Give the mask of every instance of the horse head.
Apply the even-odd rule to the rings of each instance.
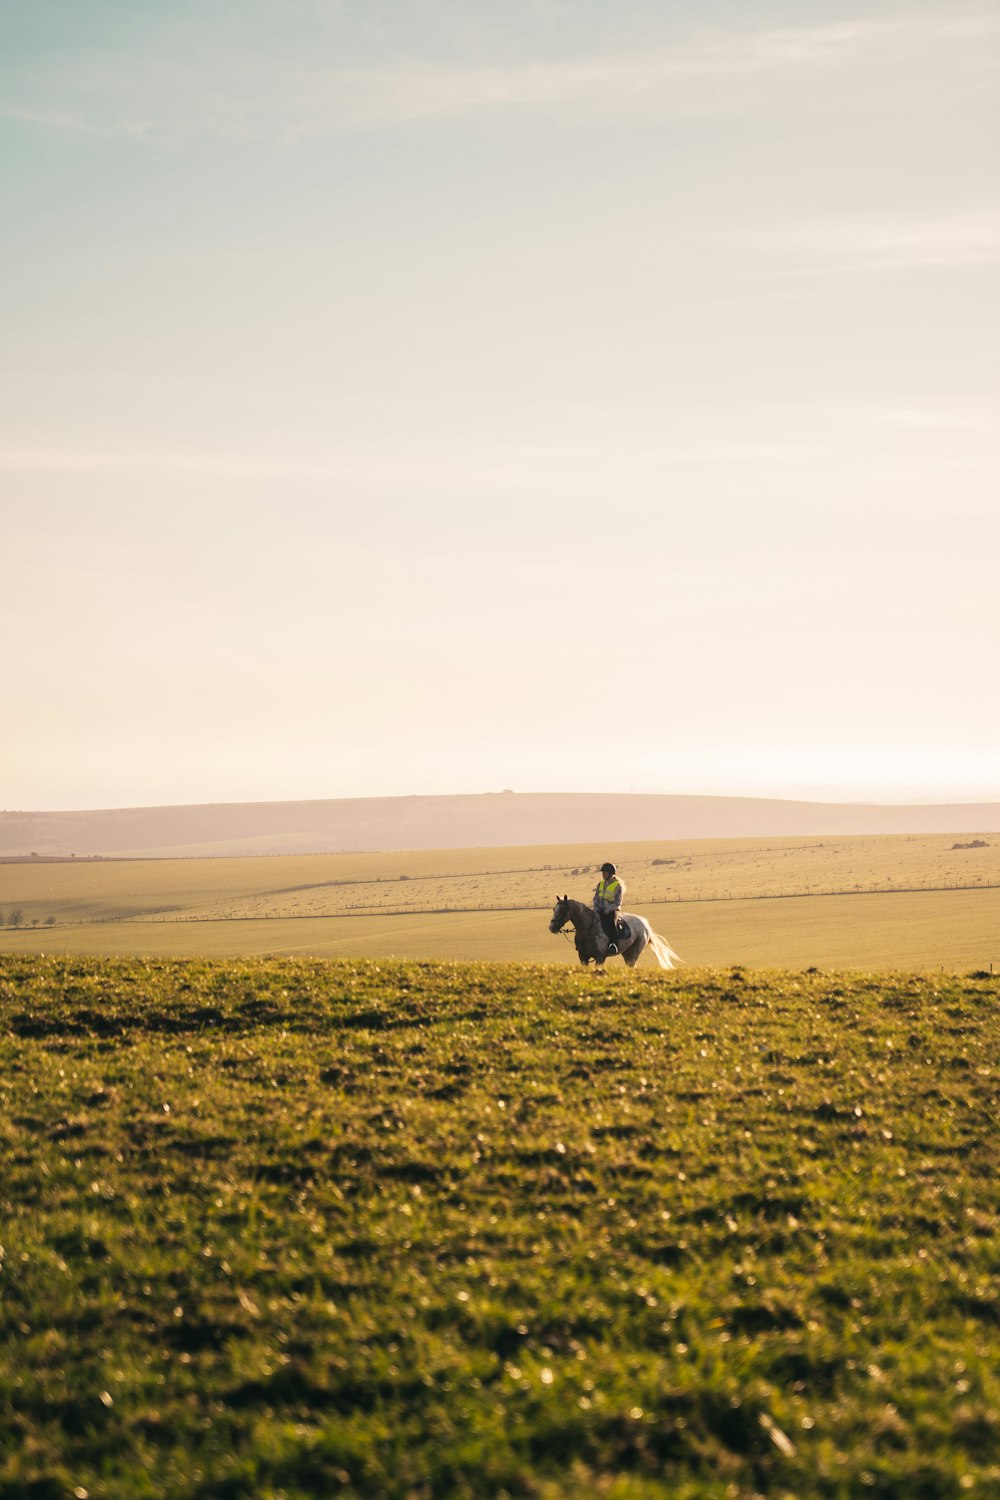
[[[549,929],[552,934],[559,933],[566,924],[569,916],[569,899],[566,895],[557,899],[553,910],[553,914]]]

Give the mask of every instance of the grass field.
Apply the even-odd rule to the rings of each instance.
[[[326,856],[279,856],[274,858],[0,863],[0,916],[21,912],[20,928],[4,927],[1,945],[15,951],[227,956],[273,953],[573,961],[572,949],[548,937],[545,918],[555,896],[565,891],[589,899],[596,851],[583,846]],[[690,962],[790,965],[981,967],[1000,961],[1000,839],[956,850],[952,836],[628,845],[618,853],[628,888],[627,905],[644,913]]]
[[[0,1304],[0,1495],[37,1500],[345,1496],[651,1500],[655,1497],[957,1496],[1000,1493],[998,1086],[1000,993],[996,979],[692,970],[611,975],[598,987],[579,971],[518,965],[271,962],[137,962],[9,956],[0,960],[0,1117],[3,1298]]]
[[[646,907],[646,915],[688,963],[839,968],[1000,968],[1000,890],[671,904]],[[573,944],[548,933],[548,911],[485,912],[481,913],[229,921],[100,923],[0,934],[0,948],[9,951],[175,957],[307,956],[323,958],[364,957],[524,961],[577,966]],[[643,957],[642,970],[654,967],[654,959]]]

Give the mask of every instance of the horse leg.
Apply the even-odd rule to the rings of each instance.
[[[641,954],[647,945],[648,939],[645,934],[640,933],[630,946],[623,956],[627,965],[631,967],[635,967]]]

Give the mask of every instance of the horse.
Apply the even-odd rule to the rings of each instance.
[[[559,933],[571,922],[575,930],[575,945],[580,962],[585,965],[593,961],[600,970],[608,956],[608,941],[597,913],[583,902],[564,896],[557,900],[549,927],[551,933]],[[620,918],[628,924],[629,936],[618,939],[618,950],[627,966],[634,967],[645,948],[649,946],[661,968],[669,970],[682,961],[666,940],[657,934],[643,917],[630,913],[619,913]]]

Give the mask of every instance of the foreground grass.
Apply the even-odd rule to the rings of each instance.
[[[0,1209],[4,1250],[0,1334],[0,1496],[67,1497],[538,1496],[962,1495],[1000,1488],[998,1089],[998,986],[996,980],[711,971],[595,977],[551,968],[386,963],[102,961],[0,957]]]

